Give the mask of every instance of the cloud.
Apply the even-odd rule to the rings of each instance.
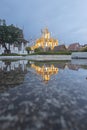
[[[2,1],[0,0],[0,18],[5,19],[6,19],[8,24],[12,24],[12,23],[22,28],[24,27],[24,33],[27,39],[30,39],[31,37],[36,38],[40,36],[40,30],[46,26],[47,26],[52,33],[52,35],[60,40],[66,42],[64,43],[68,44],[72,42],[79,41],[80,43],[85,42],[87,42],[86,35],[87,37],[87,30],[86,32],[87,26],[87,9],[86,4],[87,6],[87,0],[72,0],[74,1],[66,0],[35,0],[13,0],[15,1],[9,0],[4,0]]]

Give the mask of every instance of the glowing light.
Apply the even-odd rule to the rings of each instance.
[[[31,47],[31,50],[35,50],[35,49],[40,47],[44,48],[47,47],[51,48],[52,51],[56,45],[57,47],[58,45],[58,40],[51,38],[50,33],[47,28],[43,30],[42,33],[42,37],[36,40],[36,41],[35,45]]]

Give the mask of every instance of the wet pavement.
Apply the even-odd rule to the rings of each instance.
[[[87,130],[87,77],[87,65],[79,65],[73,64],[70,62],[33,62],[21,60],[22,61],[0,61],[0,130],[54,130]]]

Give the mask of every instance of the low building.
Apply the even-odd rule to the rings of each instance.
[[[66,51],[67,49],[65,45],[61,45],[54,47],[54,51]]]
[[[80,44],[78,43],[72,43],[74,44],[70,44],[68,48],[69,51],[76,51],[80,50]]]
[[[26,48],[28,45],[28,43],[21,43],[17,44],[14,44],[10,45],[10,51],[11,53],[20,54],[27,54]],[[0,46],[0,54],[1,54],[5,53],[5,49],[1,44]],[[9,44],[7,42],[6,44],[7,50],[9,48]]]

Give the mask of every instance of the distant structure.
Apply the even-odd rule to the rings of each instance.
[[[27,54],[26,48],[28,45],[28,43],[22,43],[24,42],[20,43],[18,46],[18,44],[14,44],[10,45],[10,49],[11,53],[20,54],[25,54],[23,55]],[[5,52],[5,47],[4,49],[3,45],[0,45],[0,54],[4,54]],[[7,49],[9,49],[9,44],[7,42],[6,45]]]
[[[67,49],[65,45],[63,45],[65,44],[54,47],[54,50],[55,52],[60,51],[66,51]]]
[[[70,44],[68,48],[68,50],[72,51],[76,51],[80,50],[80,46],[81,47],[79,43],[72,43],[74,44]]]
[[[58,40],[52,38],[50,34],[50,33],[46,27],[45,29],[41,31],[42,35],[41,38],[37,39],[35,45],[31,46],[31,49],[32,51],[35,50],[35,49],[40,47],[44,49],[45,50],[47,48],[51,48],[49,49],[53,50],[55,46],[58,46]]]

